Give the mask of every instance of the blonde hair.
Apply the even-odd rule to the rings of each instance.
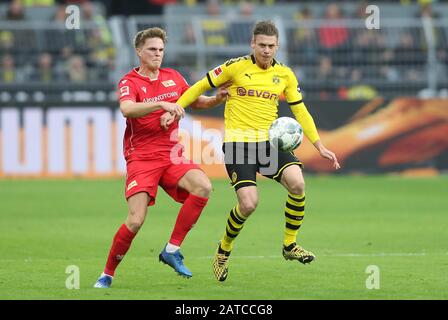
[[[137,50],[137,48],[141,48],[141,46],[143,46],[147,39],[152,38],[160,38],[163,42],[165,45],[167,40],[167,36],[166,32],[162,29],[157,27],[152,27],[154,28],[150,28],[143,30],[139,31],[136,35],[134,39],[134,46]]]

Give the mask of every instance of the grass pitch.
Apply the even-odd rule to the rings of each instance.
[[[169,237],[180,206],[159,190],[156,206],[150,208],[145,224],[134,241],[130,250],[118,269],[111,289],[101,290],[91,288],[104,266],[113,236],[128,212],[123,196],[124,180],[0,180],[0,299],[204,299],[232,300],[237,299],[448,299],[448,231],[448,178],[407,178],[388,176],[360,177],[308,177],[307,181],[307,197],[305,218],[299,236],[302,245],[317,254],[317,260],[310,265],[284,260],[281,254],[284,220],[283,214],[286,192],[277,183],[267,180],[259,180],[260,203],[256,211],[247,222],[236,242],[230,261],[228,280],[222,283],[214,279],[211,264],[217,242],[224,231],[227,215],[237,199],[227,181],[213,181],[214,191],[202,216],[185,241],[182,249],[186,264],[193,273],[193,278],[187,280],[176,275],[172,269],[158,262],[158,255]],[[80,272],[80,289],[66,289],[67,266],[77,266]],[[378,266],[380,289],[366,289],[369,275],[365,270],[370,266]]]

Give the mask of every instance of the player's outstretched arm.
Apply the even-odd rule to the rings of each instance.
[[[315,147],[319,152],[322,157],[327,159],[333,162],[333,166],[336,170],[340,168],[340,165],[334,152],[333,152],[328,149],[322,144],[321,140],[318,140],[313,144]]]
[[[176,116],[183,117],[186,111],[179,105],[163,101],[161,101],[154,103],[138,103],[131,100],[125,100],[120,103],[120,109],[125,118],[137,118],[142,117],[148,114],[157,110],[163,109],[168,112]]]
[[[313,119],[303,102],[298,105],[291,106],[291,109],[294,114],[296,118],[302,126],[305,134],[310,141],[315,147],[319,152],[322,157],[327,159],[333,162],[333,166],[335,169],[339,169],[340,165],[335,154],[331,151],[326,148],[321,141],[316,127]]]
[[[181,96],[176,103],[182,107],[185,108],[189,106],[197,100],[201,95],[201,94],[210,89],[211,89],[211,87],[206,77],[197,82],[191,87],[186,91]]]
[[[210,97],[201,95],[196,101],[191,104],[191,108],[197,110],[201,110],[212,108],[226,101],[228,94],[227,88],[232,84],[230,82],[218,88],[218,91],[216,95]],[[179,119],[179,116],[174,115],[168,112],[167,112],[161,116],[160,121],[161,127],[166,130],[175,120]]]
[[[219,86],[217,92],[215,96],[206,96],[202,95],[198,97],[196,101],[192,103],[190,107],[196,110],[207,109],[217,106],[226,101],[229,94],[228,88],[232,85],[232,81],[228,81]]]
[[[304,103],[302,101],[300,104],[291,106],[291,109],[297,120],[301,125],[303,129],[305,135],[310,141],[313,144],[320,139],[318,132],[313,119],[311,115],[308,111]]]
[[[229,96],[228,89],[232,84],[232,82],[228,81],[219,86],[216,95],[211,97],[200,95],[204,92],[212,88],[211,87],[207,79],[208,78],[203,78],[185,92],[177,102],[177,104],[182,106],[185,108],[190,105],[193,109],[206,109],[214,107],[224,102],[227,98]],[[173,115],[166,113],[161,116],[160,121],[161,127],[166,130],[178,117]],[[192,99],[196,97],[196,100],[192,100]]]

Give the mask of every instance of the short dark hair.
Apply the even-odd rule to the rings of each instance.
[[[277,28],[273,22],[269,20],[265,20],[267,21],[261,21],[257,22],[253,29],[253,36],[259,35],[276,36],[278,40],[279,34],[278,30]]]
[[[134,39],[134,47],[136,48],[140,48],[146,41],[146,39],[151,38],[160,38],[163,42],[165,45],[167,40],[167,36],[166,32],[162,29],[157,27],[152,27],[154,28],[150,28],[143,30],[139,31],[136,35]]]

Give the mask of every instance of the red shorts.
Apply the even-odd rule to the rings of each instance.
[[[126,199],[139,192],[145,192],[149,194],[150,198],[148,206],[154,205],[159,184],[176,202],[183,203],[189,195],[187,191],[177,186],[179,181],[189,170],[196,169],[202,170],[199,166],[188,159],[184,158],[181,164],[174,164],[169,159],[163,160],[159,159],[153,160],[131,160],[127,162],[127,176],[125,190],[125,195]]]

